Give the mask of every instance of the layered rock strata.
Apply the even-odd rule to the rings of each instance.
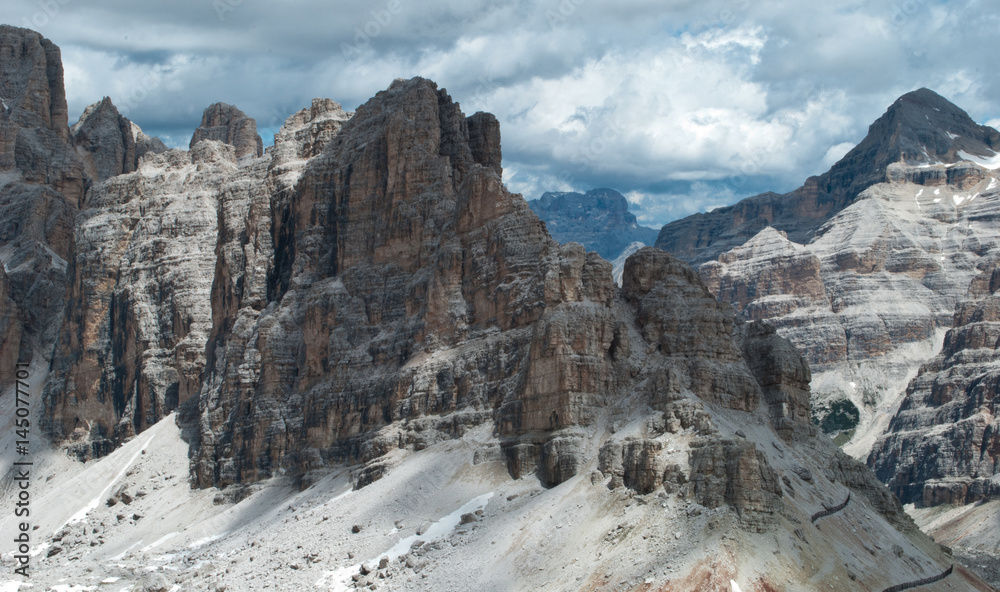
[[[426,80],[396,81],[346,120],[321,153],[309,161],[295,187],[275,188],[269,210],[250,201],[236,218],[243,240],[222,239],[212,297],[214,319],[208,367],[200,396],[201,421],[192,472],[201,486],[245,483],[283,473],[306,475],[333,462],[361,463],[354,476],[358,488],[392,471],[391,451],[401,448],[419,450],[484,424],[492,425],[497,444],[476,454],[479,460],[500,459],[514,478],[534,473],[549,487],[574,477],[593,461],[588,442],[603,417],[623,412],[622,405],[643,407],[661,418],[638,449],[623,430],[600,451],[602,473],[615,482],[646,492],[662,486],[676,492],[697,489],[703,501],[736,507],[750,530],[773,528],[781,494],[765,454],[745,444],[724,455],[731,468],[708,481],[693,478],[702,472],[665,445],[672,435],[694,429],[708,437],[719,434],[705,405],[755,416],[762,405],[767,426],[788,441],[809,440],[815,435],[808,422],[808,369],[796,352],[770,329],[742,324],[730,307],[718,303],[693,270],[662,252],[645,248],[627,261],[620,293],[612,282],[610,265],[578,244],[557,245],[521,199],[506,192],[500,182],[498,132],[490,115],[464,117],[448,95]],[[294,137],[310,140],[317,131],[293,132],[304,112],[290,119],[277,153],[302,156],[284,143]],[[310,111],[318,126],[332,119]],[[272,215],[273,233],[265,235],[267,213]]]
[[[0,260],[3,264],[3,296],[0,300],[0,315],[6,328],[0,335],[0,385],[11,385],[13,381],[12,361],[18,359],[28,362],[40,354],[47,357],[55,337],[66,283],[66,263],[71,251],[74,213],[83,196],[86,178],[70,144],[60,50],[36,32],[0,24],[0,227]]]
[[[688,234],[702,218],[692,218],[663,228],[660,244],[678,249],[679,254],[697,261],[714,257],[700,265],[700,272],[714,294],[737,307],[745,318],[767,320],[804,352],[813,370],[812,390],[817,421],[854,455],[865,458],[898,409],[907,384],[922,364],[934,355],[972,278],[995,257],[1000,241],[996,226],[1000,185],[993,162],[1000,140],[997,130],[975,124],[962,110],[924,88],[901,97],[870,129],[867,137],[818,182],[834,192],[817,202],[803,188],[781,198],[783,207],[744,219],[745,210],[765,198],[751,198],[727,210],[743,225],[717,234],[713,230],[693,241]],[[820,202],[833,206],[827,213],[790,218],[787,209],[816,211]],[[723,243],[728,250],[713,251]]]
[[[213,140],[232,145],[236,148],[237,159],[245,156],[258,157],[263,156],[263,145],[261,137],[257,133],[256,121],[234,106],[223,103],[214,103],[204,110],[201,124],[195,131],[190,142],[189,147],[193,149],[198,143],[204,140]]]
[[[996,395],[1000,381],[997,363],[1000,358],[1000,274],[995,266],[985,270],[971,282],[967,299],[956,309],[953,328],[948,331],[941,352],[921,368],[918,376],[911,382],[898,412],[890,424],[888,432],[875,445],[868,462],[878,475],[901,500],[928,506],[943,504],[964,504],[1000,498],[1000,422],[995,417],[997,410]]]
[[[139,127],[120,114],[108,96],[102,100],[87,107],[77,123],[70,128],[72,139],[89,178],[98,183],[118,175],[135,171],[142,156],[149,153],[165,152],[167,148],[159,138],[152,138],[143,133]]]

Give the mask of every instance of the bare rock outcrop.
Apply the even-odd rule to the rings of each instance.
[[[219,203],[226,192],[239,190],[253,172],[237,168],[234,147],[211,141],[198,144],[192,152],[170,151],[145,158],[140,171],[111,178],[88,192],[87,205],[77,221],[67,309],[45,394],[49,430],[56,438],[72,441],[75,454],[82,458],[105,454],[121,441],[155,423],[198,391],[205,358],[205,346],[212,323],[210,294],[215,266]]]
[[[908,384],[922,364],[935,355],[972,278],[997,257],[1000,235],[996,230],[1000,182],[992,161],[1000,147],[997,131],[974,123],[963,111],[930,91],[921,90],[900,97],[870,129],[867,137],[829,171],[789,195],[751,197],[732,208],[668,225],[661,234],[661,245],[692,261],[703,261],[698,270],[715,296],[734,305],[746,319],[767,321],[804,353],[811,367],[814,420],[852,455],[863,459],[896,413]],[[735,219],[736,227],[715,234],[704,227],[710,219],[724,225]]]
[[[70,128],[71,139],[90,179],[97,184],[117,175],[136,171],[139,160],[144,154],[165,152],[168,148],[157,138],[152,138],[143,133],[139,127],[120,114],[108,96],[101,101],[88,106],[77,123]]]
[[[204,140],[214,140],[235,146],[237,159],[245,156],[258,157],[263,156],[263,145],[261,137],[257,133],[256,121],[234,106],[223,103],[214,103],[204,110],[201,124],[195,131],[190,142],[190,148],[194,148],[196,144]]]
[[[10,285],[5,271],[0,267],[0,383],[9,384],[15,376],[16,364],[21,356],[23,328],[20,309],[11,297]]]
[[[997,410],[996,394],[1000,385],[1000,372],[995,368],[1000,356],[1000,297],[997,279],[1000,275],[995,266],[984,270],[971,283],[967,299],[958,306],[954,318],[954,326],[946,334],[941,352],[921,368],[919,375],[910,383],[905,397],[886,434],[876,444],[867,462],[875,472],[904,503],[914,502],[928,506],[943,504],[964,504],[1000,498],[1000,424],[995,417]]]
[[[677,368],[682,368],[683,379],[675,388],[689,389],[701,399],[717,403],[729,408],[747,411],[755,410],[761,398],[760,387],[743,362],[742,352],[734,342],[733,335],[738,321],[732,307],[716,300],[695,271],[681,261],[662,251],[647,246],[634,254],[627,260],[624,270],[622,294],[636,309],[638,323],[646,340],[656,345],[659,352],[673,361]]]
[[[754,444],[746,441],[723,440],[719,441],[699,441],[691,448],[691,487],[694,497],[701,505],[712,508],[726,504],[736,509],[745,528],[760,532],[771,529],[780,511],[783,492],[778,474],[769,464],[766,455],[757,449]]]
[[[74,213],[82,198],[86,180],[83,169],[70,145],[62,67],[59,48],[34,31],[0,24],[0,192],[0,259],[4,267],[5,298],[1,299],[9,321],[1,348],[4,353],[0,376],[3,387],[10,384],[13,376],[7,363],[17,355],[26,362],[39,354],[47,357],[56,335],[66,283],[66,264],[72,245]]]
[[[427,80],[399,81],[360,108],[319,155],[310,162],[294,191],[278,191],[272,200],[274,261],[268,297],[275,301],[237,341],[247,347],[239,359],[219,356],[202,394],[202,438],[196,473],[203,484],[256,480],[281,467],[303,471],[331,459],[367,461],[413,436],[381,437],[400,420],[448,414],[461,409],[499,409],[498,426],[518,462],[514,472],[544,469],[546,480],[557,482],[572,470],[573,438],[554,441],[553,432],[592,421],[597,396],[612,380],[607,354],[615,333],[609,306],[613,291],[607,264],[572,247],[561,248],[548,239],[524,202],[506,193],[491,158],[500,148],[470,148],[469,123],[449,97]],[[450,421],[437,428],[449,433],[457,428]],[[477,125],[490,129],[482,114]]]
[[[4,25],[0,27],[0,71],[2,75],[0,94],[9,119],[17,129],[14,139],[15,166],[27,184],[44,184],[64,196],[70,203],[78,204],[83,197],[84,185],[84,174],[69,144],[68,111],[63,82],[63,71],[60,49],[51,42],[34,31]]]

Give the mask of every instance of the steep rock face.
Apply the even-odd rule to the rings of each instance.
[[[138,172],[117,176],[93,188],[77,221],[68,305],[45,394],[49,430],[56,438],[74,441],[73,451],[82,458],[109,453],[115,444],[155,423],[199,390],[205,359],[205,346],[212,323],[210,297],[218,232],[218,204],[227,193],[245,190],[249,177],[262,176],[262,170],[237,168],[234,147],[212,141],[199,143],[191,153],[172,151],[147,157]]]
[[[151,138],[143,133],[140,128],[119,113],[108,96],[102,100],[87,107],[77,123],[70,128],[72,139],[89,178],[98,183],[115,176],[136,171],[139,160],[144,154],[165,152],[168,148],[157,138]]]
[[[784,234],[768,226],[745,244],[720,255],[718,260],[705,263],[699,270],[708,287],[721,300],[730,302],[750,320],[768,319],[787,315],[802,307],[829,305],[820,274],[821,261],[803,246],[790,242]]]
[[[68,113],[63,82],[63,70],[59,48],[34,31],[3,25],[0,28],[0,71],[2,75],[0,93],[9,118],[17,129],[14,141],[15,166],[28,184],[46,184],[76,205],[83,196],[84,182],[83,173],[69,145]]]
[[[0,349],[5,352],[19,351],[23,362],[37,354],[47,355],[55,338],[65,285],[66,261],[71,250],[74,212],[83,195],[85,180],[84,172],[68,142],[67,112],[59,49],[48,40],[33,31],[2,25],[0,29],[0,215],[0,259],[4,266],[6,298],[4,308],[8,311],[18,310],[19,320],[7,325],[8,332]],[[5,362],[0,367],[0,381],[7,386],[13,376]]]
[[[633,241],[652,246],[656,239],[657,230],[638,225],[635,215],[628,211],[628,201],[619,193],[611,189],[593,189],[584,194],[569,192],[547,192],[538,199],[528,202],[534,212],[544,221],[551,236],[560,243],[579,242],[589,251],[595,251],[608,261],[615,260]]]
[[[898,412],[890,424],[888,433],[877,442],[868,460],[870,466],[904,503],[913,502],[928,506],[943,504],[963,504],[1000,497],[1000,432],[1000,422],[995,417],[997,410],[996,394],[1000,385],[1000,372],[995,368],[1000,356],[1000,295],[996,294],[1000,273],[995,266],[985,270],[971,282],[968,298],[956,310],[953,329],[948,330],[941,353],[920,369],[920,374],[911,382]]]
[[[20,309],[11,297],[10,285],[4,270],[0,267],[0,383],[5,384],[10,383],[15,374],[15,367],[21,355],[23,329]]]
[[[293,174],[276,176],[270,207],[274,233],[265,236],[267,211],[256,197],[235,215],[221,214],[241,231],[222,230],[213,294],[213,336],[200,401],[200,434],[191,469],[199,485],[242,483],[285,472],[304,475],[333,461],[363,463],[355,472],[355,487],[362,487],[392,471],[391,451],[402,447],[417,450],[492,423],[496,443],[476,453],[477,458],[502,460],[513,477],[534,473],[550,487],[571,478],[592,461],[587,441],[601,417],[648,407],[661,416],[641,447],[626,444],[600,452],[612,482],[644,491],[688,487],[691,464],[663,443],[690,429],[704,435],[718,434],[704,403],[754,415],[763,401],[770,431],[791,442],[814,437],[808,418],[808,369],[787,342],[763,328],[742,328],[733,310],[717,302],[691,268],[661,252],[646,248],[627,262],[621,297],[611,281],[611,265],[578,244],[556,245],[523,201],[503,190],[491,147],[473,142],[471,118],[494,127],[484,113],[465,119],[448,96],[426,80],[399,81],[360,108],[340,129],[292,187]],[[723,503],[739,508],[751,530],[773,528],[778,505],[760,490],[774,481],[755,453],[733,455],[733,469],[717,483]],[[311,111],[313,130],[292,131],[308,124],[305,112],[291,119],[282,143],[298,136],[308,143],[331,119]],[[276,151],[293,159],[271,170],[301,166],[291,143]],[[269,248],[275,253],[265,300],[262,282]]]
[[[344,111],[341,105],[329,99],[317,99],[313,100],[310,107],[303,109],[289,117],[275,136],[274,148],[276,165],[296,161],[304,161],[319,155],[325,146],[340,130],[353,113]]]
[[[742,353],[733,339],[737,321],[731,307],[716,300],[701,281],[696,272],[682,262],[660,251],[648,247],[642,249],[629,258],[624,268],[622,294],[637,310],[637,320],[645,340],[656,345],[658,351],[669,359],[678,376],[684,377],[678,387],[692,390],[701,399],[717,403],[729,408],[747,411],[755,410],[760,402],[761,389],[743,362]]]
[[[701,505],[711,508],[726,504],[735,508],[740,514],[744,522],[753,530],[760,532],[768,530],[782,506],[781,501],[783,494],[778,474],[768,463],[766,455],[759,451],[753,443],[724,440],[712,442],[699,441],[693,449],[691,458],[692,472],[691,478],[693,494]]]
[[[325,493],[350,477],[355,488],[401,489],[385,483],[429,459],[451,465],[447,472],[423,471],[427,484],[455,479],[466,497],[469,478],[489,496],[512,502],[525,491],[565,484],[553,493],[605,520],[628,524],[616,511],[645,505],[666,558],[684,544],[661,528],[666,514],[717,553],[722,535],[753,551],[732,562],[741,569],[781,553],[758,551],[757,543],[802,550],[796,540],[822,544],[836,559],[818,558],[846,582],[845,564],[884,588],[885,574],[860,561],[862,542],[831,535],[862,517],[865,541],[902,540],[919,560],[920,574],[946,561],[934,544],[915,533],[903,537],[884,521],[901,515],[871,488],[881,488],[862,465],[847,462],[809,425],[808,368],[789,343],[763,324],[743,322],[732,308],[717,301],[696,272],[666,253],[646,247],[624,262],[621,290],[612,283],[612,265],[577,244],[556,244],[524,201],[502,187],[498,125],[487,113],[466,118],[443,90],[427,80],[397,81],[350,116],[325,100],[290,118],[267,159],[238,158],[235,147],[208,139],[185,151],[146,156],[137,171],[94,184],[84,203],[70,260],[71,296],[45,397],[52,430],[82,455],[100,454],[180,405],[193,436],[190,468],[195,484],[229,486],[286,474]],[[791,534],[829,501],[850,493],[857,492],[858,515],[828,518],[834,528]],[[353,465],[345,473],[311,471],[342,462]],[[531,493],[502,512],[534,505]],[[812,581],[796,572],[777,581]],[[486,513],[469,513],[468,520],[487,523]],[[590,538],[605,526],[572,533]],[[169,433],[169,423],[160,423],[153,434]],[[242,487],[217,496],[238,498]],[[683,565],[679,578],[699,568]],[[355,528],[366,537],[379,528]]]
[[[241,358],[256,360],[250,368],[236,368],[231,355],[218,361],[203,396],[202,441],[197,475],[202,483],[243,481],[264,477],[281,468],[308,469],[331,458],[369,460],[415,434],[378,438],[373,435],[398,420],[467,410],[479,424],[498,406],[500,432],[512,437],[589,422],[593,397],[611,382],[607,353],[615,332],[607,306],[613,293],[607,265],[573,247],[562,249],[544,237],[541,225],[522,202],[503,191],[493,156],[500,147],[470,147],[470,124],[448,97],[426,81],[399,82],[362,107],[306,170],[294,192],[277,192],[273,201],[275,258],[270,293],[278,302],[255,322]],[[507,445],[527,445],[525,470],[540,462],[545,440]],[[566,367],[566,359],[594,358],[593,363]],[[479,114],[479,129],[496,129]],[[579,313],[593,322],[573,323]],[[475,338],[477,348],[462,345]]]
[[[193,149],[196,144],[204,140],[214,140],[235,146],[237,159],[246,156],[259,157],[263,155],[263,141],[257,133],[256,121],[252,118],[246,116],[239,108],[223,103],[214,103],[204,110],[201,125],[195,131],[189,145]]]
[[[131,132],[131,122],[119,113],[109,98],[105,97],[102,101],[88,107],[81,116],[80,120],[71,128],[72,140],[85,164],[88,176],[98,183],[117,175],[134,171],[136,164],[136,144]]]
[[[861,191],[843,208],[816,223],[798,242],[778,227],[788,222],[776,217],[746,242],[717,255],[698,269],[712,291],[721,299],[732,303],[745,318],[766,320],[804,352],[813,370],[812,392],[817,419],[853,455],[865,458],[897,409],[907,385],[922,363],[934,355],[972,278],[1000,246],[996,224],[1000,210],[1000,184],[990,159],[995,158],[996,132],[973,123],[964,112],[927,90],[904,95],[872,126],[865,140],[827,174],[832,179],[847,180],[847,172],[869,160],[879,180]],[[793,193],[782,198],[791,206],[802,198]]]

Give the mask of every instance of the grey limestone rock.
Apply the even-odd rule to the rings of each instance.
[[[257,133],[256,121],[234,106],[223,103],[214,103],[204,110],[201,125],[195,131],[190,142],[190,148],[194,148],[196,144],[204,140],[214,140],[235,146],[237,159],[245,156],[258,157],[263,155],[263,141]]]

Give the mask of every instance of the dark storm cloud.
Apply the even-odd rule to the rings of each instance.
[[[108,94],[138,125],[176,145],[185,147],[204,107],[219,100],[235,104],[257,119],[267,142],[286,117],[316,97],[330,97],[352,110],[398,77],[425,76],[443,85],[468,114],[480,109],[495,112],[502,124],[505,178],[510,188],[532,199],[544,191],[610,186],[627,194],[644,223],[654,225],[764,190],[787,191],[828,167],[864,136],[867,127],[899,95],[924,85],[938,91],[982,122],[1000,120],[1000,77],[991,55],[1000,21],[994,4],[980,1],[896,0],[845,0],[822,3],[748,0],[672,1],[647,0],[455,1],[378,0],[372,2],[185,0],[162,3],[109,0],[7,0],[4,21],[38,30],[62,47],[72,114]]]

